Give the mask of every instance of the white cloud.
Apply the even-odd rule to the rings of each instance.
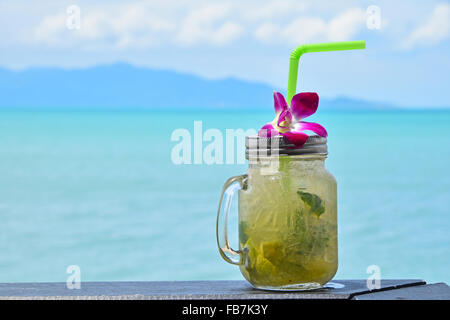
[[[107,7],[92,6],[92,7],[81,6],[81,24],[80,29],[69,30],[66,25],[68,17],[67,12],[61,12],[57,14],[46,16],[35,28],[30,41],[34,43],[41,43],[53,46],[61,47],[87,45],[107,45],[115,47],[150,46],[158,43],[161,36],[175,29],[175,24],[169,19],[159,16],[153,12],[144,4],[137,4],[132,6],[114,5]]]
[[[317,39],[326,34],[327,30],[327,26],[326,22],[322,19],[318,18],[303,18],[303,17],[295,20],[283,29],[281,30],[281,34],[286,41],[295,44],[300,44],[306,42],[312,41],[313,39]]]
[[[255,37],[260,40],[267,43],[272,43],[276,41],[279,35],[281,29],[280,26],[270,22],[266,22],[268,23],[264,23],[257,27],[254,33]]]
[[[49,44],[53,44],[58,43],[59,40],[57,36],[58,30],[61,30],[65,28],[66,18],[64,15],[57,15],[45,17],[38,27],[34,30],[35,42],[45,42]]]
[[[411,48],[417,46],[424,46],[437,44],[449,38],[450,34],[450,4],[438,4],[436,6],[426,22],[418,27],[410,33],[406,40],[404,41],[403,46],[405,48]]]
[[[355,8],[348,10],[332,19],[328,24],[327,33],[327,39],[334,41],[342,41],[351,39],[358,32],[362,29],[366,27],[366,12],[359,8]]]
[[[37,17],[41,20],[23,29],[21,33],[26,36],[13,38],[18,42],[24,40],[35,45],[46,45],[56,47],[73,47],[79,49],[126,49],[145,48],[155,46],[178,46],[182,47],[207,46],[225,46],[240,40],[249,41],[256,40],[268,45],[277,44],[294,45],[305,42],[338,41],[354,39],[362,30],[366,29],[366,15],[365,8],[352,7],[349,3],[343,11],[337,5],[325,6],[312,1],[288,0],[281,1],[269,0],[230,1],[180,0],[149,0],[106,3],[79,0],[82,27],[78,30],[68,30],[66,26],[67,15],[64,5],[55,6],[52,2],[48,2],[43,14]],[[449,36],[449,4],[443,4],[436,7],[428,21],[411,33],[405,42],[405,47],[437,43]],[[0,45],[8,40],[4,37],[0,41]],[[7,14],[0,11],[0,19]]]
[[[214,32],[213,32],[211,41],[215,44],[220,45],[224,45],[231,42],[232,41],[239,37],[243,32],[243,28],[238,24],[234,22],[226,22],[219,28]]]
[[[175,36],[175,42],[184,46],[196,44],[202,42],[211,43],[217,45],[223,45],[228,43],[237,38],[242,33],[243,29],[238,23],[226,20],[231,11],[231,5],[228,3],[223,3],[219,4],[215,4],[193,9],[181,23],[179,31]]]
[[[251,3],[247,6],[240,6],[242,9],[241,14],[245,20],[256,21],[278,19],[282,19],[286,17],[286,16],[290,16],[305,12],[308,6],[306,2],[297,0],[284,0],[282,1],[260,1],[253,3]]]
[[[245,30],[239,21],[232,19],[232,7],[230,3],[202,4],[177,2],[168,0],[164,2],[156,2],[146,1],[123,4],[99,5],[80,5],[81,11],[81,28],[76,30],[70,30],[65,26],[68,16],[66,12],[61,11],[57,14],[45,16],[34,29],[28,39],[30,43],[61,47],[103,47],[121,48],[148,47],[164,43],[185,46],[191,46],[199,44],[207,44],[219,46],[225,45],[233,41],[243,34]]]
[[[256,38],[266,43],[287,42],[295,45],[301,43],[315,41],[338,41],[349,40],[365,27],[366,14],[362,9],[356,8],[352,8],[332,18],[328,22],[324,19],[316,17],[301,17],[297,18],[285,25],[280,25],[272,23],[264,23],[256,28],[254,34]]]

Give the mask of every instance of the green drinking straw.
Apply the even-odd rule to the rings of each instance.
[[[288,81],[287,100],[290,105],[290,103],[292,98],[295,94],[296,90],[298,70],[299,60],[302,54],[310,52],[318,52],[335,51],[346,50],[361,49],[365,49],[365,41],[361,40],[361,41],[334,42],[328,43],[309,44],[301,45],[294,49],[291,54],[290,58],[289,75]]]

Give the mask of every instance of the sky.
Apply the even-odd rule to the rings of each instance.
[[[218,1],[208,0],[160,0],[142,1],[56,0],[50,1],[0,0],[0,67],[17,70],[33,67],[81,68],[118,62],[125,62],[138,66],[179,71],[213,79],[231,77],[267,83],[278,89],[286,89],[290,53],[296,46],[306,43],[353,40],[366,40],[366,50],[306,54],[300,60],[298,91],[317,91],[322,97],[332,98],[344,96],[368,100],[382,101],[408,107],[433,108],[450,106],[450,62],[449,58],[450,40],[450,2],[441,0],[354,1],[350,0],[325,1],[277,0]]]

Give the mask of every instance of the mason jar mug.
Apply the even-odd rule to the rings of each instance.
[[[216,230],[219,252],[226,261],[239,266],[244,277],[255,288],[271,290],[307,290],[320,288],[334,277],[338,265],[337,248],[337,187],[336,180],[325,168],[327,153],[326,137],[310,136],[304,146],[298,149],[284,142],[281,136],[266,138],[250,135],[246,140],[246,156],[249,161],[248,173],[228,179],[223,188],[218,211]],[[230,247],[227,232],[227,222],[232,200],[236,193],[238,197],[239,249],[235,250]]]

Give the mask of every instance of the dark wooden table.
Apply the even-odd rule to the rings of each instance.
[[[87,299],[94,300],[186,300],[194,299],[199,300],[216,300],[237,299],[242,300],[265,299],[354,299],[358,300],[387,299],[443,299],[450,300],[450,287],[444,283],[428,284],[421,280],[381,280],[381,289],[368,290],[365,280],[334,280],[325,288],[304,292],[278,292],[257,290],[253,288],[245,281],[168,281],[146,282],[81,282],[81,289],[68,289],[65,283],[0,283],[0,299],[16,300],[20,299],[81,300]]]

